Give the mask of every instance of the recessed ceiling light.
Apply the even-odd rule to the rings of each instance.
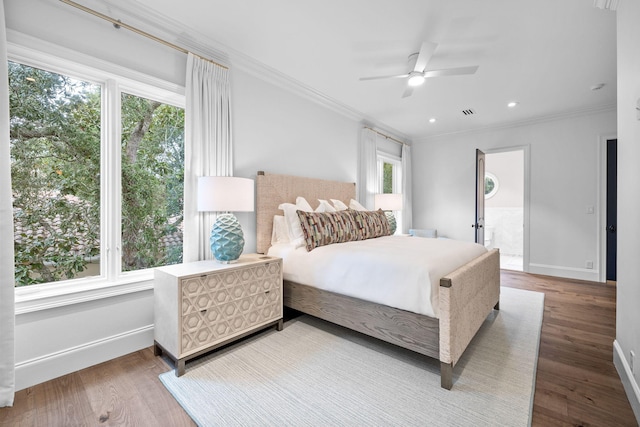
[[[434,123],[436,122],[436,118],[430,118],[429,121],[430,123]]]
[[[511,101],[513,102],[510,102],[506,105],[510,108],[513,108],[517,106],[518,104],[518,102]]]

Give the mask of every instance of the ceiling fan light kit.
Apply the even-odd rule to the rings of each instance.
[[[479,66],[474,66],[451,68],[435,70],[427,70],[427,66],[435,51],[438,46],[436,43],[425,41],[422,45],[420,51],[409,56],[409,63],[414,61],[413,70],[406,74],[386,76],[366,77],[360,78],[360,80],[371,80],[395,78],[407,78],[407,87],[404,92],[402,98],[412,95],[412,88],[423,84],[426,78],[474,74],[477,70]]]
[[[407,82],[409,86],[415,87],[423,84],[425,80],[424,74],[413,71],[415,72],[411,73]]]

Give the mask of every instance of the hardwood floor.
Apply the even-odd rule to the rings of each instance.
[[[503,270],[501,275],[502,285],[545,293],[545,308],[542,328],[536,379],[532,425],[538,426],[638,426],[613,362],[613,342],[615,338],[616,306],[616,285],[557,278],[546,276],[538,276]]]
[[[638,426],[613,363],[613,342],[615,335],[615,285],[586,282],[533,275],[502,270],[502,286],[545,292],[545,309],[541,337],[532,420],[532,426]],[[165,359],[153,356],[153,349],[149,348],[17,392],[13,408],[0,408],[0,426],[93,426],[97,425],[182,426],[195,425],[158,379],[158,375],[173,368]]]

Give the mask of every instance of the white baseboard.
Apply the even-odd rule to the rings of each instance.
[[[528,272],[534,274],[546,275],[551,276],[598,282],[600,278],[598,269],[592,269],[569,267],[533,263],[529,263],[529,267]]]
[[[626,358],[624,356],[622,349],[616,339],[613,346],[614,350],[613,354],[614,364],[620,377],[629,401],[639,425],[640,423],[640,388],[631,370]]]
[[[131,331],[98,340],[33,359],[17,363],[15,367],[16,391],[86,368],[153,345],[154,333],[154,325],[149,325]]]

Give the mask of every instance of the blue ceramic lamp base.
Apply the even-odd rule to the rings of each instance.
[[[211,231],[210,242],[211,250],[216,260],[221,263],[232,263],[236,262],[242,253],[244,244],[245,243],[242,230],[239,222],[233,214],[229,213],[226,213],[218,215]]]
[[[392,235],[395,234],[397,227],[397,223],[393,212],[391,211],[385,211],[385,214],[389,223]]]

